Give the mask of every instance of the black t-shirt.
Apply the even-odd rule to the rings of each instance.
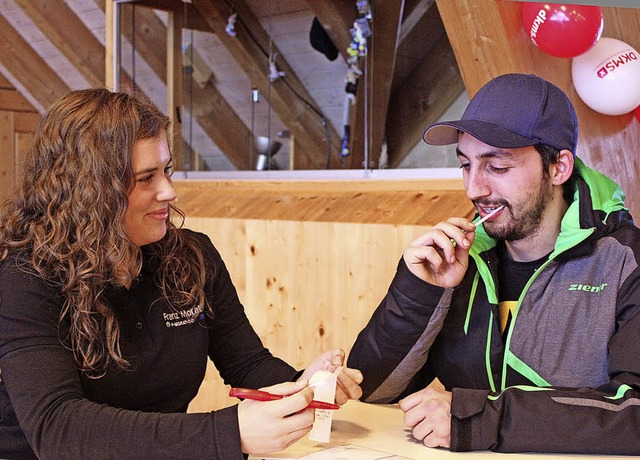
[[[519,298],[526,284],[536,271],[547,259],[548,255],[534,261],[522,262],[514,261],[509,254],[504,241],[500,241],[497,246],[497,251],[499,262],[498,267],[498,305],[500,321],[500,329],[504,339]]]

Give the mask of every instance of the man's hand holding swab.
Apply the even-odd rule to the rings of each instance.
[[[410,271],[423,280],[434,285],[444,287],[455,287],[461,282],[468,267],[469,250],[474,239],[477,226],[493,216],[505,207],[503,205],[496,208],[474,223],[465,218],[453,217],[444,222],[437,223],[430,231],[411,242],[403,256],[405,262]]]

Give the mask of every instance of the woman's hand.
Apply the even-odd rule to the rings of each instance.
[[[300,380],[296,382],[288,382],[268,387],[262,389],[275,394],[286,395],[287,397],[279,400],[262,402],[246,399],[238,404],[238,420],[242,452],[249,454],[260,455],[283,450],[303,437],[311,430],[315,417],[315,410],[307,407],[313,398],[313,391],[308,385],[308,381]]]
[[[363,380],[363,376],[360,370],[343,367],[345,359],[345,352],[341,349],[335,349],[324,353],[318,357],[307,367],[302,375],[300,380],[307,381],[318,371],[323,370],[334,372],[339,368],[341,368],[337,376],[337,385],[336,389],[335,402],[340,405],[344,404],[350,399],[359,399],[362,395],[362,391],[360,384]]]

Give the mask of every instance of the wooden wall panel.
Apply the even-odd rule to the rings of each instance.
[[[436,223],[453,215],[473,216],[474,210],[466,196],[460,179],[444,180],[315,180],[311,181],[205,180],[176,180],[177,204],[186,214],[185,226],[208,235],[222,255],[251,323],[271,352],[300,369],[322,352],[339,346],[348,352],[356,337],[386,292],[402,253],[411,240],[423,233]],[[210,364],[200,392],[190,407],[190,411],[206,411],[234,404],[214,367]]]
[[[416,225],[431,225],[454,215],[472,217],[474,210],[466,195],[461,179],[443,180],[430,179],[418,180],[293,180],[289,181],[231,180],[175,180],[178,197],[178,206],[187,211],[187,215],[194,217],[218,217],[244,219],[258,219],[395,224]]]
[[[15,173],[16,181],[19,181],[23,173],[24,169],[24,162],[25,156],[27,152],[31,147],[35,137],[34,133],[30,132],[20,132],[16,122],[16,140]],[[16,116],[16,120],[20,117]]]
[[[33,111],[33,108],[29,102],[14,88],[0,87],[0,103],[2,110],[20,112],[26,112]]]
[[[33,141],[35,125],[39,116],[33,116],[29,113],[5,111],[0,110],[0,203],[10,197],[13,189],[22,174],[23,169],[22,167],[25,153]]]
[[[187,216],[184,226],[207,234],[221,253],[252,324],[266,345],[276,354],[300,369],[322,352],[340,346],[348,352],[357,334],[366,323],[386,292],[402,253],[408,243],[436,223],[453,215],[473,217],[474,210],[465,193],[461,179],[441,180],[397,180],[389,179],[276,181],[266,180],[176,180],[177,204]],[[226,406],[233,403],[216,370],[210,365],[200,392],[189,408],[193,411],[203,411]]]
[[[563,89],[574,103],[579,120],[579,141],[576,153],[587,165],[599,170],[619,183],[627,195],[627,205],[636,219],[640,218],[640,184],[637,179],[640,172],[640,125],[631,114],[620,116],[608,116],[597,113],[584,104],[574,89],[571,76],[571,60],[554,57],[539,50],[530,40],[522,25],[520,3],[512,0],[435,0],[444,24],[464,80],[467,91],[471,97],[485,82],[498,75],[510,72],[534,73],[547,79]],[[602,7],[604,20],[603,36],[622,40],[640,51],[640,8],[624,8]]]
[[[426,231],[428,227],[383,224],[310,222],[246,219],[231,219],[198,217],[186,219],[186,227],[208,234],[224,259],[251,322],[266,345],[276,355],[298,368],[302,368],[319,354],[334,347],[341,347],[348,351],[358,333],[368,320],[387,290],[403,250],[411,240]],[[228,389],[222,382],[216,370],[210,365],[200,393],[190,406],[191,411],[200,412],[228,406],[236,401],[227,397]]]
[[[8,199],[15,184],[16,165],[16,147],[15,124],[15,117],[13,112],[7,111],[0,111],[0,202]]]
[[[17,133],[33,134],[40,119],[40,115],[36,112],[15,112],[15,129]]]
[[[4,76],[0,73],[0,203],[10,197],[13,188],[22,171],[21,166],[25,150],[30,144],[37,125],[40,119],[40,115],[33,107]]]

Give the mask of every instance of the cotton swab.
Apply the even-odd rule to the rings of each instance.
[[[488,219],[490,218],[505,207],[505,205],[502,205],[496,208],[488,214],[486,215],[476,222],[473,223],[477,226],[478,226]]]
[[[477,226],[478,226],[485,221],[490,218],[505,207],[505,205],[502,205],[496,208],[488,214],[483,217],[476,222],[473,222],[477,228]],[[456,242],[452,237],[451,239],[450,239],[452,243],[453,243],[454,247],[458,244]]]

